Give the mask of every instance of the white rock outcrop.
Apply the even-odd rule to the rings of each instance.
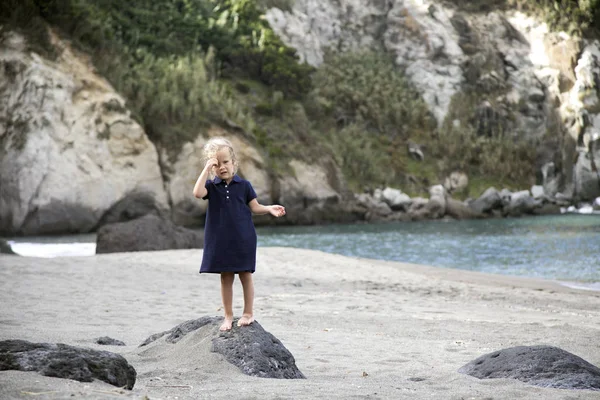
[[[295,0],[291,14],[274,7],[266,12],[266,18],[273,29],[285,43],[296,49],[301,59],[314,66],[320,65],[323,61],[325,52],[331,50],[344,52],[365,48],[384,48],[395,56],[397,64],[406,68],[407,73],[415,85],[421,90],[423,97],[440,123],[444,120],[451,98],[459,89],[463,79],[460,65],[465,59],[458,43],[459,38],[450,21],[451,11],[440,4],[416,0],[398,0],[392,1],[366,0]]]
[[[92,230],[104,213],[127,193],[135,191],[147,191],[154,194],[159,205],[168,208],[155,146],[148,139],[141,127],[131,117],[122,99],[105,80],[93,73],[93,68],[80,56],[76,56],[64,43],[56,42],[61,53],[56,61],[47,61],[36,54],[26,52],[24,39],[15,33],[5,33],[0,51],[0,231],[27,234],[38,234],[58,232],[84,232]]]

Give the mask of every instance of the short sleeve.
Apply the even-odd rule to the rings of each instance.
[[[212,180],[207,180],[205,183],[205,187],[207,191],[207,194],[201,199],[205,200],[209,198],[211,189],[213,185],[212,184]]]
[[[257,198],[257,195],[250,182],[246,181],[246,204],[249,204],[253,199]]]

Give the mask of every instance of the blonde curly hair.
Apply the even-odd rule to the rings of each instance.
[[[216,153],[220,150],[224,148],[228,149],[231,157],[234,168],[234,173],[237,173],[238,167],[238,161],[236,153],[231,142],[227,139],[223,137],[213,137],[204,145],[203,150],[203,154],[205,162],[211,158],[216,158]]]

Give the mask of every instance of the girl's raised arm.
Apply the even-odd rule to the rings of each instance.
[[[207,190],[205,186],[206,182],[208,178],[208,175],[212,168],[218,165],[218,160],[215,158],[211,158],[207,161],[203,170],[197,180],[193,190],[193,195],[197,198],[204,198],[207,194]]]

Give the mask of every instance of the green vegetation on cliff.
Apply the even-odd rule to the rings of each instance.
[[[76,44],[93,55],[95,65],[128,101],[128,105],[143,125],[151,139],[173,151],[185,141],[196,136],[201,128],[210,124],[236,125],[251,134],[256,126],[249,110],[236,96],[230,85],[232,77],[251,79],[283,93],[290,99],[300,98],[310,90],[310,74],[313,68],[299,62],[294,50],[284,45],[268,26],[255,2],[247,0],[184,0],[174,1],[140,0],[125,2],[118,0],[107,0],[100,2],[89,0],[7,0],[4,21],[35,33],[36,42],[49,48],[48,41],[40,32],[42,19],[58,29]]]
[[[413,195],[423,194],[429,185],[438,183],[453,170],[463,170],[472,179],[471,191],[461,194],[475,196],[488,186],[523,188],[533,183],[535,158],[528,143],[517,141],[505,131],[498,131],[491,135],[478,134],[470,119],[475,105],[486,99],[483,94],[465,93],[454,99],[449,121],[460,121],[459,125],[448,125],[438,128],[420,95],[386,54],[370,51],[327,56],[323,65],[316,70],[298,59],[295,50],[286,46],[273,32],[263,17],[265,7],[291,8],[292,0],[102,0],[4,0],[0,6],[0,29],[19,29],[27,34],[33,49],[50,57],[54,54],[45,28],[48,24],[92,56],[97,68],[127,100],[129,107],[155,143],[175,154],[180,146],[211,125],[219,125],[238,132],[257,145],[277,172],[285,174],[286,161],[293,157],[313,162],[334,158],[341,167],[351,188],[357,191],[387,184],[398,187]],[[519,4],[541,10],[566,5],[567,14],[548,11],[548,17],[559,25],[565,21],[577,21],[579,27],[587,31],[598,25],[598,1],[530,1],[520,0],[460,2],[448,0],[472,11],[484,10],[486,6]],[[426,151],[425,161],[412,159],[407,150],[408,142],[420,143]]]
[[[321,128],[330,142],[350,184],[357,191],[363,186],[371,187],[383,183],[391,185],[403,182],[407,174],[407,164],[409,157],[407,150],[407,142],[413,137],[421,137],[427,132],[434,130],[436,124],[420,95],[411,85],[401,69],[396,66],[392,58],[385,54],[369,51],[362,51],[355,53],[332,54],[326,57],[323,64],[313,77],[314,89],[310,95],[310,111],[315,120],[322,121]]]

